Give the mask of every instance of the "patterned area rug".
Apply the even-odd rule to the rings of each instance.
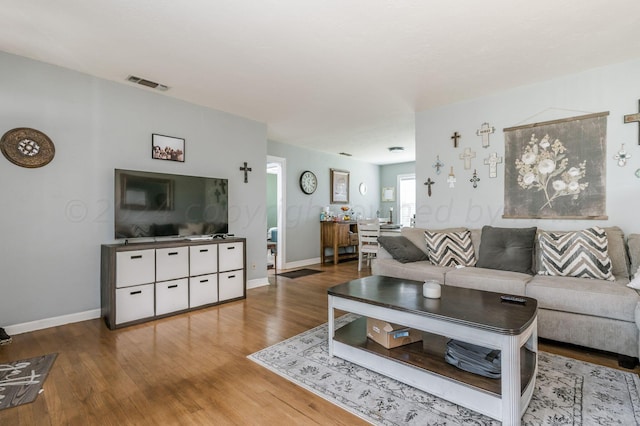
[[[327,323],[315,328],[248,356],[248,358],[274,372],[375,425],[501,425],[497,421],[336,357],[329,359],[327,344]],[[539,370],[533,398],[522,420],[522,425],[640,425],[640,381],[638,375],[542,352],[539,355]],[[335,320],[339,327],[357,318],[354,314],[347,314]]]
[[[320,273],[324,271],[303,268],[298,270],[283,273],[279,273],[276,275],[292,279]]]
[[[32,402],[36,399],[45,380],[58,354],[49,354],[24,360],[3,364],[0,363],[0,410]]]

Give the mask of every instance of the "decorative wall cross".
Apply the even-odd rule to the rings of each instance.
[[[472,178],[470,179],[470,183],[471,181],[473,185],[473,188],[477,188],[477,182],[481,181],[480,180],[477,175],[477,171],[475,168],[474,171]]]
[[[620,150],[614,157],[615,160],[617,160],[618,166],[623,167],[625,166],[628,159],[631,158],[631,154],[627,153],[624,148],[624,144],[622,144],[622,146]]]
[[[489,157],[484,159],[484,163],[485,165],[489,165],[489,177],[492,178],[496,178],[497,176],[497,164],[501,164],[503,161],[503,157],[499,157],[496,151],[495,153],[491,153]]]
[[[476,132],[477,135],[482,137],[482,147],[484,148],[488,148],[489,146],[489,136],[490,134],[495,132],[495,128],[494,127],[489,125],[490,124],[486,122],[481,125],[481,127]]]
[[[624,117],[624,124],[637,122],[639,124],[638,143],[640,146],[640,112],[638,113],[626,115]],[[639,101],[639,111],[640,109],[640,99]]]
[[[441,172],[440,168],[444,167],[444,163],[441,162],[439,158],[439,156],[437,156],[437,158],[436,162],[431,166],[436,169],[436,174],[438,174],[438,176]]]
[[[470,169],[471,167],[471,160],[476,157],[476,153],[471,150],[472,149],[468,147],[464,150],[463,154],[460,154],[459,157],[462,160],[464,160],[464,169]]]
[[[454,188],[456,180],[456,178],[453,171],[453,166],[451,166],[449,176],[448,174],[447,183],[448,183],[450,188]]]
[[[247,167],[247,162],[244,162],[244,166],[242,167],[240,167],[240,171],[243,171],[244,173],[244,183],[248,183],[248,172],[252,172],[252,168]]]
[[[461,136],[456,130],[451,137],[452,141],[453,139],[453,144],[454,148],[457,148],[458,146],[458,140]]]
[[[436,183],[434,182],[436,181],[432,181],[431,178],[428,178],[426,182],[423,184],[428,186],[428,196],[431,197],[432,195],[432,190],[431,186]]]

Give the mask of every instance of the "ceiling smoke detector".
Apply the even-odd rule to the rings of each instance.
[[[392,153],[398,153],[404,151],[404,147],[398,146],[392,146],[394,147],[389,147],[388,150]]]
[[[170,88],[168,86],[152,81],[135,76],[131,75],[126,79],[130,82],[142,85],[151,88],[156,89],[162,91],[166,91]]]

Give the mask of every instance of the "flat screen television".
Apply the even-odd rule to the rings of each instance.
[[[115,238],[171,237],[228,233],[228,180],[226,179],[115,169]]]

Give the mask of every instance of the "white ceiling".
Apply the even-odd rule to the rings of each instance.
[[[269,139],[333,153],[347,152],[357,159],[378,164],[414,161],[414,112],[586,69],[640,57],[640,0],[278,0],[54,0],[0,0],[0,50],[47,62],[126,84],[127,75],[135,75],[170,86],[166,95],[267,123]],[[391,155],[386,149],[391,146],[404,146],[405,153]]]

